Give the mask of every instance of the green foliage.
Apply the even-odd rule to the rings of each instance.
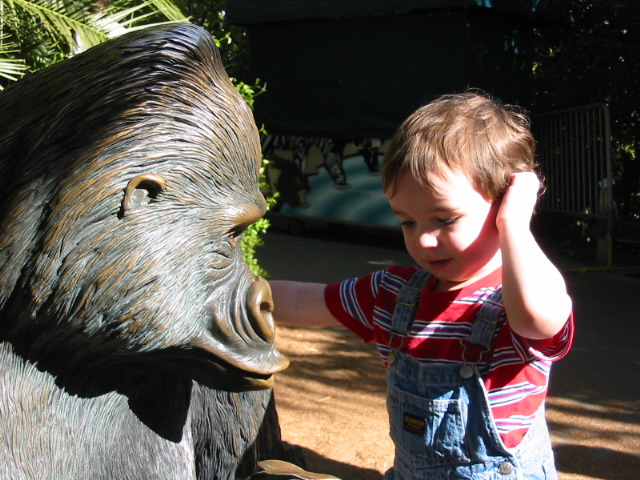
[[[6,81],[15,81],[25,73],[27,68],[23,59],[13,58],[13,55],[17,52],[16,45],[7,41],[9,37],[5,35],[0,37],[0,79],[4,79]],[[0,90],[4,89],[0,82]]]
[[[616,164],[616,181],[617,201],[623,217],[638,218],[640,211],[633,212],[636,194],[640,191],[640,80],[636,72],[640,69],[640,3],[636,0],[618,0],[614,2],[599,0],[548,0],[539,3],[539,22],[536,27],[536,45],[534,73],[536,95],[534,111],[545,112],[604,102],[610,109]]]
[[[17,79],[26,70],[35,71],[82,51],[125,32],[159,23],[188,21],[172,0],[32,0],[0,0],[0,76],[4,78],[0,84],[0,88]],[[17,64],[27,67],[20,70],[14,69]]]
[[[256,79],[255,83],[252,85],[247,84],[236,79],[231,76],[231,80],[250,108],[253,109],[255,97],[265,92],[266,90],[266,85],[262,83],[260,79]]]
[[[269,220],[263,217],[252,225],[250,225],[244,233],[241,240],[241,246],[244,255],[244,259],[249,266],[253,274],[268,278],[268,272],[261,267],[256,257],[256,252],[257,248],[263,245],[263,240],[262,236],[266,233],[270,225]],[[261,185],[264,181],[264,169],[269,160],[263,160],[263,166],[260,173],[260,179]],[[269,209],[275,204],[277,196],[275,196],[267,199],[267,208]]]
[[[270,225],[269,219],[263,218],[257,222],[249,226],[242,236],[241,245],[245,260],[254,274],[262,276],[266,278],[268,274],[259,264],[255,256],[257,247],[263,245],[262,235],[266,233]],[[266,90],[266,86],[261,83],[259,79],[252,85],[240,82],[232,78],[236,88],[250,107],[253,108],[255,97]],[[263,159],[263,163],[260,172],[260,187],[261,191],[266,191],[264,173],[269,160]],[[276,202],[276,197],[267,198],[267,208],[270,209]]]

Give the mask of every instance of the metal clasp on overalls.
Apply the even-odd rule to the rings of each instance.
[[[398,351],[403,347],[406,336],[400,332],[393,330],[392,328],[389,332],[390,337],[389,340],[389,344],[390,350],[387,356],[387,363],[390,364],[394,363],[398,357]],[[394,341],[396,337],[401,337],[400,342],[397,347],[394,347]]]
[[[476,362],[468,363],[466,358],[467,348],[466,342],[470,339],[467,338],[465,339],[459,339],[459,342],[462,347],[462,358],[463,364],[460,368],[459,372],[461,377],[464,379],[469,379],[474,375],[476,367],[481,361],[485,353],[489,352],[490,347],[486,347],[480,354]]]

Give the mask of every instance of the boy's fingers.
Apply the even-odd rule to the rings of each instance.
[[[540,187],[540,181],[536,173],[532,172],[519,172],[511,175],[509,183],[510,186],[513,186],[516,182],[522,186],[526,185],[531,188],[537,191]]]
[[[500,204],[498,215],[498,227],[519,225],[524,222],[528,225],[531,215],[533,214],[538,197],[538,192],[541,184],[537,175],[532,172],[521,172],[511,175],[509,181],[509,185]]]
[[[507,193],[514,197],[519,198],[519,201],[530,200],[535,203],[537,200],[541,185],[541,183],[537,175],[532,172],[522,172],[514,174],[511,176]]]

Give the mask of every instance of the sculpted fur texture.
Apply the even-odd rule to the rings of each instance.
[[[285,456],[271,397],[272,375],[289,364],[275,349],[271,294],[267,282],[252,275],[243,260],[238,241],[244,229],[265,213],[265,202],[258,188],[261,147],[252,114],[227,77],[209,33],[187,24],[152,28],[120,37],[23,79],[0,95],[0,292],[0,478],[184,479],[242,478],[257,469],[257,459]]]

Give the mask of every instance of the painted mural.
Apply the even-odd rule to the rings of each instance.
[[[269,161],[265,172],[267,180],[267,194],[279,192],[278,200],[272,211],[284,214],[334,221],[386,226],[398,226],[398,220],[391,212],[381,187],[380,168],[389,140],[373,138],[346,140],[321,137],[270,135],[263,137],[262,146],[264,155]]]

